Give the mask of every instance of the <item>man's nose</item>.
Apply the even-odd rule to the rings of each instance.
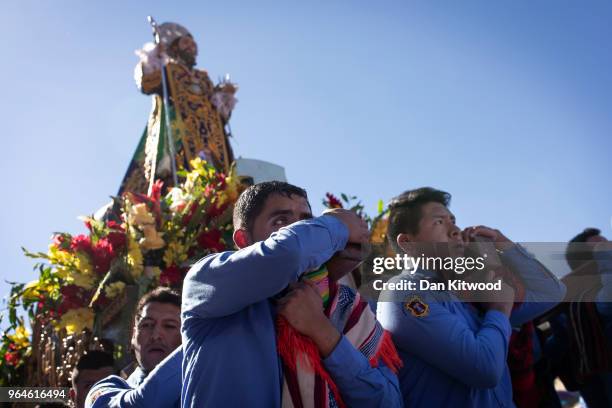
[[[161,326],[157,324],[155,324],[153,328],[152,335],[152,339],[161,339]]]
[[[462,240],[461,231],[461,229],[454,224],[451,224],[449,232],[449,237],[453,239],[455,239]]]

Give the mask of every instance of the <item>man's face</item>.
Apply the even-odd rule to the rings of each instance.
[[[180,323],[180,307],[170,303],[150,302],[143,309],[135,326],[134,334],[132,338],[132,346],[135,352],[136,358],[140,366],[144,371],[149,372],[161,361],[181,344]]]
[[[84,369],[79,371],[76,381],[73,381],[73,388],[71,393],[71,397],[77,408],[83,408],[85,405],[86,397],[89,391],[94,384],[102,379],[114,374],[114,368],[109,366],[110,367],[103,367],[96,369]]]
[[[267,199],[263,207],[263,211],[255,218],[250,236],[250,244],[265,240],[274,232],[281,228],[301,220],[312,218],[312,213],[308,201],[303,197],[296,195],[287,196],[280,194],[272,194]]]
[[[464,244],[462,239],[461,230],[456,226],[454,215],[442,204],[435,202],[431,202],[424,204],[421,208],[421,217],[417,234],[404,234],[411,242],[413,255],[419,256],[423,253],[425,256],[456,257],[463,256],[464,252]]]
[[[198,52],[196,44],[192,37],[188,36],[182,36],[178,41],[177,47],[177,51],[179,56],[186,64],[190,66],[194,66],[196,61],[196,57]]]

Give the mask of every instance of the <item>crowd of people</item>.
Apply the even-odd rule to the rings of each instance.
[[[314,217],[304,189],[282,182],[263,182],[250,187],[241,194],[234,208],[234,242],[237,250],[212,254],[193,265],[185,278],[181,294],[169,288],[159,288],[145,295],[138,303],[132,337],[132,347],[137,367],[132,373],[114,374],[112,356],[97,350],[83,356],[73,372],[71,397],[78,408],[87,407],[433,407],[561,407],[564,402],[554,386],[559,377],[567,389],[578,392],[589,407],[612,407],[612,373],[611,369],[612,307],[608,301],[612,292],[612,247],[597,229],[586,229],[569,243],[566,254],[572,272],[560,280],[522,247],[494,228],[483,226],[459,228],[450,209],[450,194],[428,187],[404,192],[391,201],[386,238],[395,253],[419,256],[465,257],[472,243],[490,242],[499,260],[489,260],[481,276],[488,280],[501,280],[501,290],[474,294],[445,290],[386,290],[376,299],[367,299],[354,289],[339,282],[363,262],[370,235],[366,222],[353,211],[334,208]],[[429,281],[444,282],[455,278],[453,271],[420,269],[398,273],[389,282]]]

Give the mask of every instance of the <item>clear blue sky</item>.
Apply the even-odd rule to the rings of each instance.
[[[92,213],[115,193],[147,120],[151,100],[137,91],[131,74],[137,59],[133,51],[151,38],[145,16],[151,14],[160,22],[176,20],[191,30],[199,45],[198,65],[217,79],[228,71],[239,85],[239,102],[232,119],[235,153],[284,165],[289,181],[307,188],[316,210],[325,191],[358,194],[372,213],[378,199],[386,200],[406,189],[430,184],[453,193],[452,207],[460,225],[481,224],[496,226],[516,241],[565,241],[587,226],[595,226],[611,237],[612,169],[612,3],[605,1],[438,1],[294,1],[153,2],[149,1],[21,1],[0,5],[2,152],[0,170],[6,183],[0,211],[2,279],[28,281],[35,278],[31,261],[21,255],[20,245],[32,250],[46,250],[52,231],[83,232],[78,215]],[[1,282],[0,293],[7,294],[8,286]]]

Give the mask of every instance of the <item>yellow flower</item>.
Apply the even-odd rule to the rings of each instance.
[[[376,223],[371,230],[370,238],[372,243],[381,244],[384,242],[386,234],[388,222],[388,218],[380,218]]]
[[[127,263],[130,268],[130,272],[133,278],[135,279],[139,278],[142,273],[143,269],[143,256],[141,250],[139,246],[132,236],[130,235],[128,239],[128,246]]]
[[[225,191],[230,202],[235,202],[239,195],[239,190],[240,182],[234,171],[234,167],[232,167],[229,175],[225,178],[226,186]]]
[[[90,261],[88,256],[82,253],[77,253],[76,258],[75,256],[74,266],[78,271],[80,273],[88,275],[92,273],[93,269]]]
[[[52,264],[59,265],[72,265],[74,262],[74,256],[72,253],[62,250],[58,249],[55,245],[51,244],[50,243],[48,253],[49,260]]]
[[[117,281],[110,284],[105,288],[105,292],[107,297],[110,298],[114,298],[122,293],[125,287],[125,283],[121,281]]]
[[[83,274],[79,272],[72,272],[65,278],[67,283],[71,283],[89,290],[93,288],[95,283],[95,279],[93,275],[89,274]]]
[[[170,242],[164,254],[163,258],[165,265],[169,266],[174,265],[179,265],[187,259],[187,252],[182,244],[178,242]]]
[[[24,287],[23,291],[22,296],[24,300],[33,300],[38,299],[41,294],[39,284],[40,284],[39,280],[35,280],[30,282]]]
[[[86,307],[82,307],[84,308],[72,309],[70,310],[63,315],[60,320],[60,328],[65,328],[68,335],[72,334],[79,333],[84,329],[87,328],[91,330],[93,326],[94,314],[92,310]]]
[[[157,231],[154,225],[149,224],[143,226],[143,230],[144,236],[139,242],[142,249],[148,250],[152,250],[159,249],[165,246],[165,241],[161,238],[162,234]]]
[[[150,212],[149,212],[145,203],[141,203],[132,206],[129,211],[128,216],[128,223],[135,225],[155,224],[155,219]]]
[[[31,344],[29,338],[30,334],[24,326],[20,325],[15,329],[15,333],[11,335],[6,335],[12,343],[14,343],[17,348],[22,349],[27,347]]]

